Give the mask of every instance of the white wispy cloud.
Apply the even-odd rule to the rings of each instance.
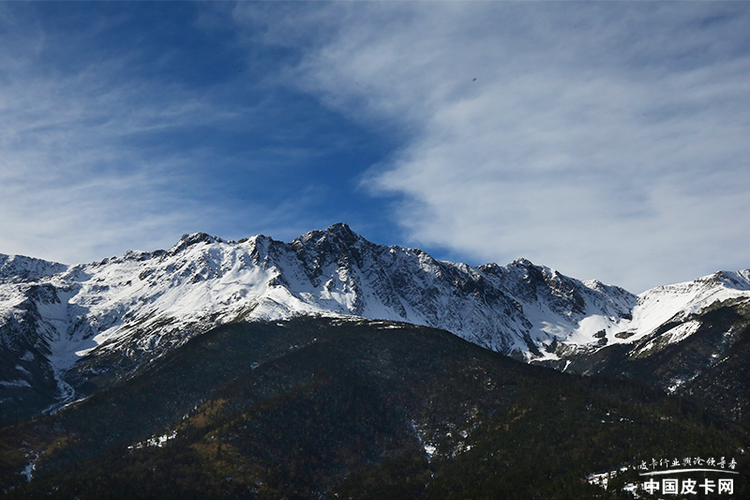
[[[189,85],[167,74],[152,74],[144,64],[143,50],[155,50],[150,47],[126,47],[113,50],[98,46],[110,35],[101,33],[117,22],[117,14],[87,17],[65,28],[66,20],[42,23],[21,4],[13,8],[3,6],[0,17],[4,32],[0,38],[0,181],[0,252],[29,255],[70,263],[99,259],[134,248],[147,250],[171,246],[183,232],[227,230],[222,236],[248,236],[241,228],[285,227],[299,215],[299,209],[288,205],[270,206],[251,200],[226,202],[227,194],[221,188],[241,182],[227,176],[227,170],[250,172],[291,164],[300,153],[292,144],[284,153],[258,145],[252,157],[220,144],[215,146],[209,141],[190,141],[206,134],[249,134],[270,124],[273,110],[263,109],[269,104],[243,102],[241,91],[253,84],[230,80],[210,87]],[[175,56],[165,50],[155,65],[164,64]],[[249,198],[263,187],[249,185]]]
[[[1,243],[5,252],[49,254],[64,260],[94,256],[92,244],[104,247],[141,239],[143,232],[151,232],[153,243],[162,239],[163,223],[176,218],[188,222],[189,214],[163,211],[170,201],[179,207],[179,200],[166,200],[160,186],[167,182],[179,183],[182,176],[180,170],[187,162],[187,158],[151,156],[126,143],[133,135],[151,133],[157,128],[170,126],[181,120],[194,120],[203,113],[191,103],[184,104],[171,99],[161,103],[147,94],[150,89],[140,89],[132,82],[120,84],[102,81],[106,75],[113,75],[113,68],[89,68],[71,77],[25,76],[16,84],[4,84],[0,91],[6,98],[0,117],[3,156],[0,177],[0,209],[4,215],[0,225]]]
[[[37,14],[54,4],[1,4],[0,16],[0,251],[71,262],[94,260],[132,248],[151,249],[170,245],[184,232],[203,230],[231,238],[262,232],[285,240],[330,221],[343,220],[386,233],[390,242],[422,246],[462,260],[506,262],[522,256],[580,278],[596,278],[638,291],[653,285],[689,279],[722,268],[748,267],[750,182],[748,131],[750,127],[750,7],[743,3],[559,2],[241,2],[230,4],[114,4],[73,12],[76,17],[38,21]],[[353,129],[368,130],[393,149],[361,176],[363,191],[392,202],[391,213],[345,189],[355,167],[328,163],[327,152],[353,149],[353,134],[331,117],[344,116]],[[163,7],[173,43],[150,47],[155,24],[122,43],[109,32],[137,11]],[[406,241],[378,228],[388,212],[406,234]],[[202,66],[179,77],[169,72],[194,60]],[[223,41],[212,47],[189,45],[218,37]],[[200,14],[193,18],[176,16],[186,6]],[[329,117],[317,116],[319,102],[332,111]]]
[[[354,3],[302,8],[270,22],[265,35],[283,44],[283,34],[296,26],[311,38],[309,51],[289,73],[289,80],[353,119],[389,125],[404,136],[403,148],[369,172],[364,181],[375,194],[399,195],[397,218],[416,244],[443,247],[478,260],[508,261],[523,256],[581,278],[598,278],[638,291],[653,285],[692,278],[719,268],[748,267],[750,181],[748,133],[750,129],[750,37],[750,9],[744,4],[589,3]],[[322,17],[327,20],[316,34],[310,24]]]

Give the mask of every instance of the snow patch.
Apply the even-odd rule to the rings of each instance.
[[[702,324],[698,321],[693,320],[679,325],[671,329],[646,343],[645,345],[629,354],[632,357],[647,355],[651,352],[656,350],[661,346],[668,344],[676,344],[687,338],[698,330]]]
[[[19,379],[15,380],[9,381],[0,381],[0,385],[8,387],[33,387],[27,381]]]
[[[175,439],[177,436],[177,432],[176,430],[166,434],[159,436],[154,436],[150,438],[145,441],[137,443],[127,447],[131,450],[136,449],[141,449],[147,447],[163,447],[171,440]]]
[[[24,469],[21,473],[21,475],[26,477],[28,483],[32,480],[37,460],[41,455],[35,452],[30,452],[26,454],[26,458],[31,457],[31,461]]]
[[[586,477],[588,483],[602,488],[607,491],[610,481],[618,475],[632,469],[626,466],[615,470],[597,473],[592,474]],[[623,486],[623,491],[631,493],[635,499],[640,498],[636,493],[637,489],[637,485],[629,483]]]

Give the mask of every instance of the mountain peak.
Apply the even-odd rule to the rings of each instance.
[[[41,259],[19,255],[10,255],[0,254],[0,280],[22,281],[38,279],[47,276],[62,272],[68,269],[67,265],[55,262],[46,261]]]
[[[535,267],[535,265],[529,260],[525,258],[521,257],[513,261],[511,264],[514,265],[522,267]]]
[[[343,222],[337,222],[328,227],[325,231],[332,233],[340,233],[355,234],[347,224]]]
[[[708,277],[709,280],[719,283],[725,287],[740,290],[750,290],[750,269],[746,269],[739,271],[719,271]]]
[[[180,239],[170,250],[173,255],[189,247],[199,243],[207,243],[224,242],[221,238],[213,236],[203,232],[198,232],[190,234],[184,234]]]
[[[32,384],[32,361],[48,368],[47,384],[52,387],[63,373],[75,380],[103,373],[131,370],[219,324],[274,320],[303,315],[354,315],[367,318],[395,320],[442,328],[484,347],[520,358],[557,361],[572,352],[588,352],[606,345],[636,342],[657,331],[666,322],[704,310],[718,299],[746,297],[750,288],[750,271],[720,272],[696,282],[652,290],[640,298],[620,288],[573,279],[522,257],[505,266],[490,264],[478,266],[434,260],[421,250],[373,244],[340,221],[324,230],[311,231],[286,244],[260,234],[234,243],[202,232],[184,235],[169,251],[129,252],[121,257],[72,268],[27,258],[0,256],[0,337],[22,339],[0,346],[0,358],[13,360],[0,376],[0,391]],[[67,383],[59,382],[59,394],[68,397]]]
[[[358,242],[367,241],[352,230],[347,224],[339,222],[330,226],[325,230],[313,230],[293,240],[291,244],[293,249],[299,254],[301,252],[305,254],[316,253],[319,257],[325,254],[330,256],[342,252],[348,253],[352,251]]]
[[[313,240],[317,243],[324,239],[330,241],[343,242],[341,243],[350,244],[362,238],[362,237],[353,231],[346,223],[339,222],[330,226],[324,230],[313,230],[297,238],[293,241],[301,241],[303,244]]]
[[[351,229],[346,223],[340,222],[332,225],[326,229],[326,233],[329,234],[341,242],[347,245],[350,245],[363,238],[360,235],[351,230]]]

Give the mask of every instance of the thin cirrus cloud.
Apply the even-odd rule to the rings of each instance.
[[[2,55],[0,59],[0,252],[30,255],[70,263],[96,260],[134,248],[146,250],[170,246],[185,232],[204,231],[230,238],[266,232],[280,238],[294,236],[320,222],[307,210],[317,202],[308,191],[313,182],[294,175],[342,145],[330,140],[315,144],[311,137],[325,138],[330,125],[314,115],[315,109],[298,96],[278,97],[268,58],[248,64],[235,47],[235,33],[225,26],[225,6],[187,3],[77,3],[4,4],[0,9]]]
[[[0,142],[3,154],[0,175],[0,242],[5,253],[21,253],[70,262],[107,256],[104,252],[150,235],[148,243],[155,243],[163,237],[164,228],[185,216],[161,210],[169,193],[159,188],[168,182],[180,184],[180,169],[187,161],[178,155],[160,155],[142,150],[133,140],[140,134],[151,134],[214,114],[214,110],[179,89],[153,85],[128,70],[130,60],[122,55],[104,57],[88,44],[97,39],[97,26],[81,27],[80,31],[46,29],[37,19],[29,19],[29,11],[4,6],[2,21],[6,30],[2,37],[4,55],[0,63],[6,77],[1,80]]]
[[[150,232],[158,242],[164,221],[171,225],[181,218],[185,224],[191,219],[161,209],[169,203],[179,206],[181,199],[169,199],[170,193],[178,197],[179,189],[163,189],[166,184],[177,185],[186,177],[181,170],[190,160],[178,154],[161,154],[157,151],[145,151],[133,142],[139,134],[153,134],[181,123],[195,123],[204,116],[214,116],[214,110],[188,99],[153,95],[154,88],[131,80],[121,83],[110,81],[109,76],[120,70],[115,61],[106,67],[87,68],[72,75],[16,75],[16,80],[3,85],[2,93],[6,98],[0,123],[2,137],[3,161],[0,207],[4,215],[2,223],[3,248],[18,253],[50,255],[69,262],[95,255],[111,244],[127,244]]]
[[[721,269],[748,268],[750,183],[748,132],[750,128],[750,7],[743,3],[587,2],[261,2],[215,3],[149,2],[75,3],[51,2],[0,4],[0,250],[74,263],[118,254],[129,248],[152,249],[171,245],[183,232],[204,231],[232,239],[261,232],[284,239],[342,220],[375,242],[420,246],[439,258],[503,264],[522,256],[582,279],[596,278],[637,292],[656,285],[686,280]]]
[[[414,244],[446,249],[452,255],[480,261],[505,262],[523,256],[581,278],[595,278],[637,291],[660,284],[690,279],[723,268],[747,268],[750,231],[750,172],[748,168],[750,120],[750,12],[746,5],[635,3],[475,3],[333,4],[327,18],[340,20],[291,72],[299,86],[354,119],[399,125],[404,145],[366,173],[363,182],[373,195],[396,197],[393,215]],[[308,14],[284,19],[288,23],[304,24]]]

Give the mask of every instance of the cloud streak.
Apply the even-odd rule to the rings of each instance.
[[[171,245],[183,232],[206,231],[233,239],[260,232],[284,239],[342,220],[375,241],[420,246],[441,258],[503,264],[522,256],[580,278],[595,278],[636,290],[748,265],[750,178],[750,108],[750,7],[743,3],[559,2],[367,2],[111,3],[86,5],[50,2],[0,5],[0,197],[0,250],[73,263],[118,254],[129,248],[152,249]]]
[[[64,3],[2,7],[0,22],[6,31],[0,38],[3,48],[0,65],[0,105],[0,252],[30,255],[70,263],[100,259],[132,248],[149,249],[171,246],[183,232],[210,231],[225,237],[240,237],[263,231],[283,238],[310,228],[311,217],[305,213],[304,197],[296,197],[297,205],[267,195],[274,183],[281,185],[305,159],[325,151],[324,147],[311,148],[299,142],[306,132],[289,125],[282,109],[287,104],[274,98],[265,74],[246,76],[246,69],[260,70],[228,57],[233,41],[216,42],[216,30],[224,12],[195,4],[198,15],[177,21],[182,4],[174,4],[164,18],[144,4],[145,13],[130,5],[95,5],[89,10]],[[152,40],[171,27],[178,30],[173,45]],[[155,16],[159,30],[139,26]],[[214,60],[229,59],[217,70],[212,65]],[[200,44],[191,40],[210,39]]]
[[[22,75],[17,81],[4,84],[0,91],[5,98],[0,120],[4,166],[0,178],[0,208],[4,215],[0,231],[4,236],[4,248],[21,252],[32,249],[43,254],[54,253],[58,258],[67,259],[92,255],[89,237],[98,234],[102,246],[141,238],[144,232],[153,232],[152,244],[161,239],[157,232],[165,221],[181,219],[186,225],[191,217],[162,211],[170,201],[178,208],[180,200],[163,198],[169,193],[179,197],[179,189],[163,190],[164,184],[179,185],[184,176],[182,170],[190,160],[172,152],[161,156],[157,151],[146,151],[130,142],[139,135],[152,134],[177,126],[205,122],[205,116],[216,116],[216,111],[174,89],[162,88],[161,95],[154,93],[155,87],[142,85],[138,81],[112,82],[110,76],[123,73],[116,60],[102,66],[84,68],[72,75]],[[30,228],[39,236],[29,241],[19,241],[14,235],[27,233],[22,228]],[[60,245],[68,248],[61,252]]]
[[[657,284],[689,279],[725,267],[747,267],[750,220],[746,216],[750,194],[749,144],[750,90],[746,83],[750,73],[748,9],[743,5],[483,3],[413,4],[329,5],[328,18],[341,19],[329,41],[307,53],[294,76],[301,86],[345,114],[397,125],[404,137],[404,146],[387,161],[372,169],[364,180],[374,194],[399,196],[397,219],[415,244],[442,247],[472,259],[504,262],[523,256],[581,278],[597,278],[639,291]]]

